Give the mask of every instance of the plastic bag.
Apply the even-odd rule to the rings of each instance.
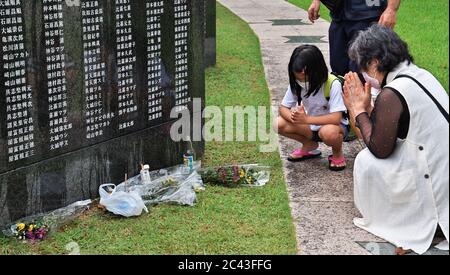
[[[161,170],[153,171],[149,173],[152,180],[143,182],[140,174],[134,177],[129,179],[125,182],[118,185],[116,191],[133,191],[140,195],[146,205],[151,205],[163,203],[171,203],[190,206],[196,205],[196,191],[201,191],[205,189],[200,175],[195,170],[200,168],[200,162],[194,162],[194,170],[188,169],[187,170],[185,165],[180,165]]]
[[[441,242],[437,245],[434,247],[436,248],[443,251],[449,251],[449,242],[446,240],[445,240]]]
[[[50,229],[54,230],[58,228],[71,222],[85,211],[89,209],[90,205],[92,204],[92,200],[88,199],[89,200],[79,201],[71,204],[66,207],[54,210],[43,217],[43,222],[50,224]]]
[[[133,191],[129,192],[123,191],[116,191],[117,189],[114,184],[104,184],[99,187],[100,200],[100,204],[104,206],[107,210],[117,215],[120,215],[126,217],[141,216],[143,209],[145,212],[149,212],[143,201],[141,197],[137,192]],[[107,192],[104,187],[110,188],[111,193]]]
[[[203,184],[200,175],[195,171],[189,174],[173,174],[170,176],[167,175],[152,182],[152,184],[148,185],[143,189],[142,196],[146,204],[173,203],[191,206],[195,205],[196,201],[196,190],[202,190]]]
[[[24,225],[37,224],[47,227],[46,234],[47,236],[61,227],[71,222],[85,211],[88,210],[92,202],[91,200],[86,200],[84,201],[79,201],[71,204],[65,207],[48,212],[43,214],[35,215],[23,218],[6,227],[2,232],[5,235],[11,237],[18,237],[24,232],[21,232],[19,225],[23,224]],[[28,235],[30,237],[34,237],[29,235]]]

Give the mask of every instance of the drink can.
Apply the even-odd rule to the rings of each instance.
[[[184,154],[183,159],[184,161],[184,165],[190,169],[192,172],[194,165],[194,157],[193,155],[185,154]]]

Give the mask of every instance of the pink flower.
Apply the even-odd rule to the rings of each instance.
[[[42,240],[45,236],[47,232],[48,231],[44,228],[41,228],[37,230],[35,234],[36,238],[37,239]]]
[[[218,171],[221,177],[222,182],[225,183],[227,178],[227,172],[225,168],[220,168],[219,171]]]
[[[240,178],[239,173],[239,168],[238,166],[234,166],[232,167],[233,173],[233,181],[234,183],[238,182]]]
[[[25,235],[26,239],[35,240],[36,238],[36,237],[32,231],[27,231]]]

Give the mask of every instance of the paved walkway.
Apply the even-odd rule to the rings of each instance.
[[[394,248],[386,244],[377,245],[370,242],[384,242],[374,236],[354,226],[352,220],[359,215],[353,204],[353,178],[352,174],[354,158],[362,148],[359,142],[345,143],[345,153],[348,160],[348,168],[345,172],[337,173],[328,170],[326,156],[332,153],[330,149],[321,147],[324,158],[302,163],[291,164],[285,158],[298,144],[285,138],[280,138],[280,151],[289,193],[292,212],[297,232],[298,248],[300,254],[367,254],[374,249],[380,249],[379,254],[391,254]],[[279,104],[283,97],[288,86],[287,66],[292,52],[296,47],[304,43],[317,45],[323,52],[327,61],[329,60],[328,37],[329,23],[321,19],[312,25],[307,18],[307,12],[283,0],[217,0],[223,5],[247,22],[260,39],[262,54],[266,77],[271,94],[273,108],[278,109]]]

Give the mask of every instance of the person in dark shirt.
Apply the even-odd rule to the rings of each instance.
[[[344,75],[350,71],[358,71],[357,65],[350,60],[347,53],[349,44],[355,37],[359,31],[367,29],[371,24],[376,23],[393,29],[396,24],[397,12],[400,5],[400,0],[323,0],[324,4],[331,8],[331,14],[332,20],[329,32],[330,56],[330,63],[332,71],[340,75]],[[313,0],[308,12],[310,21],[314,23],[320,16],[320,0]]]

